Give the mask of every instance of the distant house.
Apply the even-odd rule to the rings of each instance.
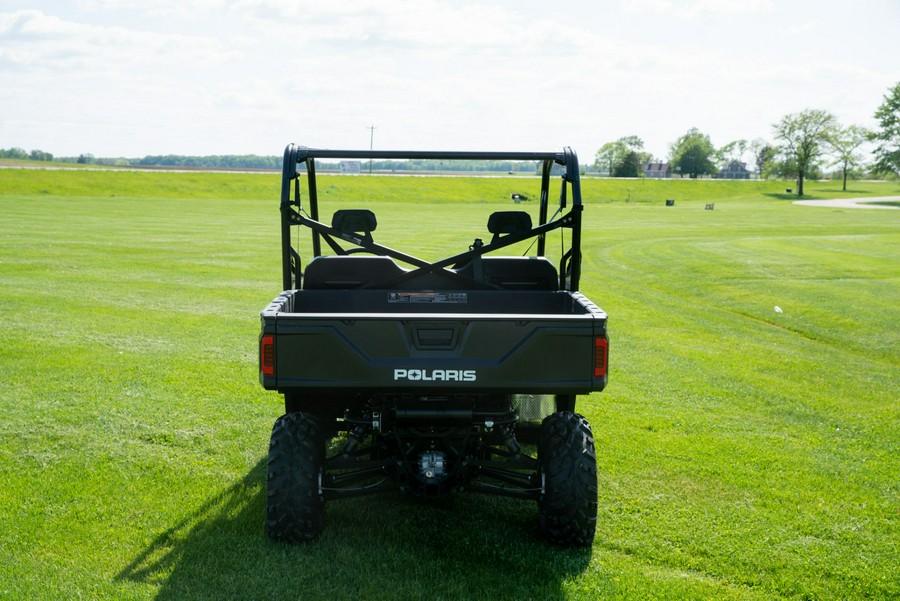
[[[667,178],[671,177],[671,167],[669,163],[653,162],[648,162],[643,167],[644,176],[650,178]]]
[[[723,179],[750,179],[750,172],[746,167],[746,163],[735,160],[730,163],[718,173],[718,178]]]

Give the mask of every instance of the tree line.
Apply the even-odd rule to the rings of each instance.
[[[0,149],[0,158],[7,159],[41,161],[45,161],[49,162],[54,160],[54,156],[50,153],[39,150],[33,150],[29,152],[23,149],[14,147],[15,148],[4,149]]]
[[[848,176],[866,171],[879,175],[900,176],[900,81],[888,91],[874,114],[879,128],[872,130],[853,124],[844,126],[828,111],[812,109],[786,115],[773,126],[773,142],[760,138],[749,141],[739,138],[716,149],[708,135],[695,128],[690,129],[671,145],[667,158],[669,168],[677,175],[694,178],[715,175],[736,161],[746,166],[748,157],[752,168],[761,178],[776,177],[797,179],[797,194],[802,196],[804,180],[820,176],[824,167],[836,168],[842,174],[845,191]],[[282,156],[236,155],[189,156],[181,155],[149,155],[142,158],[97,158],[90,154],[82,154],[76,157],[55,157],[44,150],[0,149],[0,159],[7,159],[119,166],[224,169],[281,169]],[[654,161],[652,154],[645,151],[643,141],[639,136],[630,135],[605,144],[596,152],[592,167],[599,172],[614,177],[641,177],[646,164]],[[509,161],[476,162],[468,161],[432,161],[424,160],[394,161],[379,160],[364,162],[361,170],[376,170],[380,172],[433,171],[480,171],[518,173],[536,172],[538,168],[534,163]],[[321,164],[323,170],[340,170],[340,163]],[[862,149],[867,142],[873,145],[871,152],[865,154]]]
[[[55,157],[51,153],[40,150],[27,151],[21,148],[15,147],[7,149],[0,148],[0,158],[5,159],[100,165],[104,166],[173,167],[185,168],[258,169],[280,169],[282,160],[281,156],[233,155],[190,156],[180,155],[150,155],[140,158],[100,158],[88,153],[69,157],[65,156]]]
[[[743,139],[732,141],[719,148],[715,147],[708,136],[695,128],[690,129],[671,145],[667,159],[671,171],[683,177],[713,176],[735,162],[747,165],[743,160],[749,156],[753,168],[763,179],[771,176],[797,179],[797,194],[802,195],[805,180],[819,175],[824,166],[836,167],[841,173],[845,191],[848,175],[866,170],[875,174],[900,176],[900,82],[888,91],[874,115],[879,125],[878,129],[870,130],[855,124],[843,126],[829,111],[810,109],[786,115],[773,126],[774,142],[759,138],[749,142]],[[632,135],[604,144],[595,154],[594,168],[613,177],[639,177],[643,175],[643,166],[654,161],[652,155],[644,151],[642,138]],[[875,146],[868,157],[861,150],[868,141]]]
[[[20,148],[0,149],[0,158],[10,159],[126,167],[166,167],[184,169],[244,169],[281,170],[283,156],[237,155],[215,155],[201,156],[179,155],[150,155],[140,158],[99,158],[87,153],[74,157],[55,157],[51,154],[40,150],[27,151]],[[535,173],[538,168],[534,163],[522,161],[441,161],[424,160],[386,160],[356,161],[361,172],[370,169],[381,172],[445,171],[454,172],[474,172]],[[320,171],[341,171],[342,167],[339,161],[316,161]]]

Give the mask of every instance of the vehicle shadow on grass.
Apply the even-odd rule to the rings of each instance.
[[[295,599],[472,599],[542,599],[563,597],[563,582],[576,578],[590,567],[591,549],[563,549],[547,544],[539,535],[535,503],[464,493],[436,502],[426,502],[407,495],[393,494],[329,502],[326,512],[326,531],[318,542],[293,546],[271,542],[264,533],[265,493],[265,462],[264,458],[241,480],[208,500],[199,510],[157,536],[119,575],[117,579],[158,587],[157,599]],[[595,580],[605,575],[591,576],[592,585],[603,585]]]

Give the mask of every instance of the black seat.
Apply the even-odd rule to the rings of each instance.
[[[559,281],[556,269],[546,257],[504,256],[499,257],[475,255],[471,260],[454,268],[459,275],[500,288],[512,290],[559,290]],[[493,234],[491,245],[504,236],[528,232],[532,230],[532,219],[526,211],[499,211],[491,214],[488,221],[488,231]]]
[[[458,274],[508,290],[559,290],[559,283],[557,271],[547,257],[493,257],[487,256],[480,258],[480,275],[476,269],[476,262],[472,261],[455,270]]]
[[[377,221],[373,211],[366,209],[343,209],[335,212],[332,219],[332,227],[342,232],[350,234],[361,234],[362,239],[372,243],[372,237],[371,232],[375,230],[377,226]]]
[[[379,256],[321,256],[315,258],[307,265],[304,275],[303,285],[304,289],[348,289],[364,287],[377,287],[379,282],[383,282],[407,272],[389,257]]]

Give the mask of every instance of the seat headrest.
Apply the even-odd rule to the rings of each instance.
[[[530,215],[524,211],[499,211],[491,214],[488,223],[488,231],[494,235],[507,234],[513,234],[527,231],[532,229],[532,221]]]
[[[377,226],[376,218],[373,212],[367,209],[345,209],[336,211],[333,216],[332,223],[332,227],[342,232],[351,234],[356,233],[368,234],[375,230]]]

